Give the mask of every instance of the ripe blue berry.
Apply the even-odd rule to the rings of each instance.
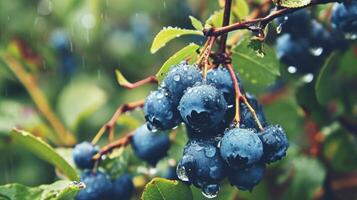
[[[331,22],[334,29],[339,31],[347,35],[345,36],[349,36],[348,35],[356,37],[357,31],[357,2],[355,1],[351,1],[351,2],[342,4],[336,3],[335,4],[332,11]]]
[[[233,105],[235,100],[235,94],[233,81],[230,74],[229,70],[225,67],[220,66],[218,67],[208,71],[206,79],[208,84],[213,84],[216,88],[222,92],[225,99],[228,104],[229,105]],[[236,74],[239,84],[240,82],[240,78],[239,78],[238,74]]]
[[[82,172],[80,177],[81,181],[87,186],[85,188],[78,192],[76,199],[79,200],[97,200],[106,199],[110,191],[111,187],[111,182],[107,175],[105,173],[98,171],[94,173],[95,172],[89,171],[86,171]]]
[[[99,147],[97,146],[95,146],[88,142],[83,142],[81,143],[76,145],[73,150],[73,158],[75,163],[78,168],[83,169],[92,169],[94,165],[94,161],[92,159],[93,156],[98,153],[99,149]]]
[[[202,77],[200,72],[195,66],[182,62],[176,66],[172,67],[168,73],[167,74],[163,81],[163,87],[167,88],[172,97],[173,102],[177,105],[179,102],[184,93],[184,92],[188,87],[192,87],[195,83],[200,82],[202,81]]]
[[[188,89],[181,99],[178,109],[179,109],[181,116],[185,123],[191,128],[196,131],[201,132],[217,127],[224,118],[226,109],[227,109],[227,104],[221,92],[214,87],[214,86],[202,84]]]
[[[258,125],[256,122],[251,111],[248,108],[246,104],[242,102],[240,106],[241,119],[240,126],[242,128],[251,129],[255,129],[257,132],[259,129]],[[262,106],[257,100],[254,96],[247,93],[246,97],[249,103],[253,109],[254,109],[259,120],[259,121],[263,127],[265,126],[267,122],[266,121],[264,111]]]
[[[237,169],[232,169],[227,173],[229,173],[228,178],[231,184],[237,187],[238,189],[243,190],[250,190],[250,191],[260,182],[263,177],[265,170],[265,165],[263,164],[257,163],[248,168],[235,170]]]
[[[129,200],[131,197],[133,193],[134,189],[132,178],[130,175],[125,173],[116,179],[112,181],[112,185],[110,198],[114,200],[114,199]]]
[[[270,163],[279,160],[286,155],[286,152],[289,146],[287,137],[286,136],[285,132],[280,125],[271,125],[267,127],[266,127],[262,133],[259,136],[263,144],[263,149],[264,153],[262,159],[265,162]]]
[[[216,146],[216,141],[209,139],[191,139],[185,146],[183,156],[180,161],[177,167],[177,177],[183,181],[192,182],[196,186],[203,189],[205,191],[214,188],[219,188],[213,185],[218,185],[218,182],[222,180],[225,176],[225,164],[220,155],[219,150]]]
[[[261,141],[256,133],[248,129],[235,128],[230,130],[226,131],[222,139],[221,138],[220,150],[222,158],[227,162],[229,167],[234,168],[245,168],[259,161],[263,154],[263,145]]]
[[[148,129],[146,125],[143,125],[136,129],[136,130],[131,141],[131,144],[134,151],[137,156],[148,163],[154,166],[161,159],[167,155],[167,151],[169,150],[170,146],[170,141],[167,133],[163,132],[156,132],[154,133],[149,130]]]
[[[297,11],[282,17],[277,18],[277,22],[279,26],[281,26],[282,33],[288,33],[292,35],[293,37],[297,37],[306,36],[306,33],[309,32],[310,28],[311,28],[310,24],[311,20],[311,14],[308,10],[304,9]]]
[[[170,129],[176,126],[180,123],[180,119],[179,114],[170,97],[168,92],[164,88],[159,88],[158,90],[151,92],[148,96],[145,101],[144,108],[144,112],[147,123],[149,129],[154,131],[157,130],[163,130]]]

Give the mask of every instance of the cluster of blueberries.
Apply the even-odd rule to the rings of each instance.
[[[353,0],[343,3],[336,3],[333,7],[331,18],[331,23],[332,29],[329,31],[320,23],[313,18],[311,13],[308,9],[303,9],[290,14],[283,17],[277,18],[278,27],[277,31],[283,33],[276,39],[276,49],[278,57],[284,64],[292,68],[292,72],[309,73],[317,72],[327,56],[333,50],[343,50],[347,48],[349,43],[348,40],[357,39],[357,1]]]
[[[129,174],[125,173],[115,179],[111,180],[108,174],[104,172],[99,170],[93,171],[94,163],[92,157],[99,152],[99,147],[92,144],[88,142],[83,142],[76,145],[73,150],[73,158],[75,163],[78,168],[82,170],[80,177],[81,182],[85,183],[85,188],[78,192],[76,199],[79,200],[103,200],[101,199],[110,200],[121,199],[126,200],[130,199],[134,190],[132,178]]]
[[[240,114],[241,120],[239,125],[232,124],[235,113],[235,96],[233,80],[227,68],[222,66],[211,69],[207,73],[206,80],[203,80],[201,72],[196,66],[183,62],[171,68],[157,90],[150,93],[146,99],[144,106],[144,112],[147,123],[145,127],[141,127],[141,134],[151,134],[153,138],[159,132],[174,128],[183,122],[186,127],[189,140],[184,148],[183,155],[177,166],[177,175],[179,179],[188,184],[192,184],[201,189],[203,194],[207,197],[214,197],[218,194],[220,182],[227,176],[231,184],[242,190],[252,190],[255,185],[259,183],[263,176],[266,164],[280,159],[285,155],[288,148],[288,141],[285,133],[280,125],[269,125],[266,121],[262,106],[258,102],[252,95],[246,94],[249,103],[255,111],[264,130],[260,131],[252,113],[243,101],[240,105]],[[139,143],[144,143],[159,151],[152,155],[163,156],[168,148],[168,139],[147,140]],[[135,135],[139,138],[140,130],[134,135],[133,145],[134,150],[150,152],[143,145],[135,147]],[[150,162],[155,163],[160,158],[152,156]],[[148,159],[148,155],[141,153],[142,158]],[[240,83],[238,74],[235,75]]]

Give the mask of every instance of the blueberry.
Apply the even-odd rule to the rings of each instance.
[[[333,7],[331,19],[332,26],[334,29],[339,31],[347,35],[356,35],[357,33],[357,1],[352,1],[348,3],[338,4],[340,3],[335,3]]]
[[[174,104],[178,104],[185,91],[188,87],[192,87],[195,83],[200,82],[202,81],[202,77],[200,72],[195,66],[182,62],[176,66],[172,67],[163,80],[163,84],[162,86],[166,88],[172,96],[172,101],[173,99]]]
[[[109,198],[113,199],[129,200],[131,197],[133,193],[134,189],[132,178],[130,175],[125,173],[116,179],[112,181],[112,186],[110,196]]]
[[[237,187],[238,189],[243,190],[250,190],[250,191],[260,182],[263,177],[265,170],[265,165],[263,164],[257,163],[248,168],[242,169],[230,169],[228,173],[228,178],[231,184]]]
[[[312,20],[312,27],[310,32],[309,33],[309,39],[311,48],[309,49],[316,49],[313,51],[309,50],[316,56],[325,55],[331,51],[331,39],[332,41],[331,35],[323,26],[323,25],[315,20]]]
[[[280,27],[280,23],[281,25],[282,30],[281,32],[283,33],[287,33],[291,34],[294,38],[297,37],[306,36],[306,33],[310,31],[311,25],[310,26],[311,19],[311,15],[310,11],[305,9],[301,9],[290,14],[277,18],[277,22]]]
[[[136,129],[132,139],[131,142],[132,147],[136,155],[141,159],[154,166],[161,159],[167,155],[167,151],[169,150],[170,146],[170,141],[167,133],[163,132],[156,132],[154,133],[149,130],[148,129],[146,125],[143,125]]]
[[[241,128],[252,129],[256,129],[254,130],[259,131],[259,128],[257,123],[256,122],[252,113],[244,102],[241,102],[240,105],[240,114],[241,118],[240,125]],[[263,108],[262,106],[257,100],[254,96],[247,93],[246,96],[247,99],[252,108],[254,109],[259,121],[263,127],[267,124]]]
[[[187,182],[191,182],[197,187],[204,189],[208,187],[213,187],[209,185],[215,185],[225,177],[225,170],[226,166],[220,155],[219,150],[216,146],[216,142],[211,139],[190,139],[186,145],[185,144],[183,155],[177,167],[177,175],[180,180]]]
[[[178,107],[182,118],[185,123],[189,126],[196,131],[201,132],[217,127],[221,122],[224,118],[226,109],[227,109],[227,104],[221,92],[214,87],[214,86],[203,84],[188,89],[181,99]]]
[[[93,156],[99,152],[99,147],[97,146],[95,146],[88,142],[83,142],[81,143],[76,145],[73,150],[73,158],[75,163],[78,168],[83,169],[92,169],[94,165],[94,161],[92,159]]]
[[[263,154],[263,145],[261,141],[256,133],[248,129],[235,128],[230,130],[226,131],[222,139],[221,138],[220,150],[222,158],[227,162],[229,167],[234,168],[245,168],[259,161]]]
[[[281,62],[288,66],[293,66],[297,68],[299,72],[313,72],[319,69],[325,59],[321,56],[315,56],[310,52],[314,48],[311,44],[308,38],[294,38],[289,34],[283,34],[277,39],[276,48],[277,55]]]
[[[160,88],[157,90],[151,92],[148,96],[145,101],[144,107],[144,111],[145,117],[148,123],[147,124],[149,129],[154,131],[157,130],[163,130],[170,129],[176,126],[180,123],[180,118],[179,114],[170,97],[168,92],[164,88]]]
[[[216,88],[222,92],[226,101],[229,105],[233,105],[235,101],[235,93],[233,81],[230,74],[229,70],[225,67],[220,66],[218,67],[208,71],[207,73],[206,80],[208,84],[213,84]],[[236,72],[236,76],[237,78],[239,83],[240,83],[240,79],[238,74]]]
[[[87,186],[85,188],[78,192],[76,199],[79,200],[98,200],[105,199],[108,195],[110,191],[111,187],[111,182],[107,175],[105,173],[98,171],[94,173],[94,172],[87,170],[83,172],[82,172],[80,177],[81,181]]]
[[[279,160],[286,155],[286,152],[289,146],[288,140],[286,135],[285,132],[280,125],[269,125],[269,126],[264,129],[264,130],[259,136],[263,144],[263,149],[264,153],[262,159],[263,161],[268,163],[273,162]]]

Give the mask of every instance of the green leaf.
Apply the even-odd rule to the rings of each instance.
[[[158,50],[166,45],[166,43],[175,38],[179,37],[183,35],[203,35],[203,32],[201,31],[195,30],[183,29],[175,27],[164,27],[155,37],[150,50],[152,54],[153,53],[156,53]]]
[[[196,29],[196,30],[201,31],[203,30],[203,26],[201,21],[200,21],[196,18],[192,16],[189,16],[189,17],[191,21],[192,26]]]
[[[144,191],[142,195],[142,200],[154,200],[152,199],[159,200],[191,200],[193,199],[192,194],[190,187],[181,182],[174,180],[174,181],[161,178],[154,178],[146,185]]]
[[[62,180],[56,182],[49,185],[43,185],[36,187],[30,187],[17,183],[0,186],[0,199],[19,200],[35,200],[33,199],[40,200],[67,200],[74,199],[78,191],[83,188],[84,185],[69,181]]]
[[[122,86],[130,83],[118,69],[115,70],[116,76],[116,78],[119,85]]]
[[[240,19],[243,19],[248,16],[249,12],[249,7],[246,0],[235,0],[233,5],[232,6],[232,10],[235,15]]]
[[[249,47],[250,43],[250,39],[246,36],[232,51],[232,63],[234,68],[238,70],[241,78],[245,81],[250,82],[254,84],[258,83],[259,84],[270,84],[275,81],[276,77],[280,75],[279,68],[279,62],[273,49],[267,45],[264,45],[264,54],[257,54],[253,49]]]
[[[193,195],[193,199],[196,200],[230,200],[235,199],[236,195],[237,197],[238,192],[237,188],[236,188],[232,186],[227,182],[225,182],[221,187],[217,197],[211,198],[207,198],[202,194],[202,190],[192,185],[191,188],[192,193]]]
[[[191,43],[179,51],[177,52],[166,61],[165,62],[160,69],[156,76],[160,82],[164,77],[165,77],[167,73],[173,65],[179,64],[181,62],[186,58],[190,56],[194,57],[196,55],[196,51],[199,47],[197,44]]]
[[[107,96],[105,92],[95,84],[92,80],[88,79],[80,80],[75,80],[69,85],[65,87],[62,91],[59,96],[58,105],[58,109],[60,114],[64,120],[67,125],[75,129],[81,120],[89,116],[97,110],[103,105],[107,102]]]
[[[65,161],[65,159],[58,154],[50,145],[45,142],[40,138],[36,137],[30,133],[25,131],[13,129],[10,134],[11,138],[14,143],[18,144],[27,149],[42,159],[48,162],[56,167],[59,171],[65,175],[71,180],[75,181],[79,181],[79,178],[77,173],[75,169],[71,167],[71,165]]]
[[[217,11],[216,11],[207,19],[205,23],[207,24],[205,25],[209,25],[215,27],[215,28],[220,27],[222,26],[223,16],[224,12],[222,8],[221,10]]]
[[[282,7],[291,8],[296,8],[303,7],[311,3],[311,0],[277,0],[276,4]]]
[[[336,97],[340,96],[341,89],[339,83],[339,76],[336,74],[338,70],[339,66],[338,64],[340,60],[340,55],[336,53],[332,53],[326,60],[318,76],[315,86],[316,95],[317,99],[320,104],[325,105],[333,99],[336,99]]]

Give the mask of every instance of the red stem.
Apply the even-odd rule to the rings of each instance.
[[[225,0],[224,16],[222,24],[222,27],[229,25],[230,19],[231,10],[232,0]],[[221,53],[225,53],[227,37],[228,32],[227,34],[223,34],[221,37],[219,52]]]
[[[234,120],[236,123],[238,125],[240,121],[240,109],[239,102],[242,95],[239,86],[238,81],[236,75],[234,71],[231,63],[228,63],[227,66],[228,69],[232,79],[234,85],[235,95],[235,101],[236,107]]]
[[[146,78],[133,83],[128,82],[121,84],[121,86],[127,89],[133,89],[148,83],[158,83],[158,81],[156,77],[157,76],[150,76]]]

